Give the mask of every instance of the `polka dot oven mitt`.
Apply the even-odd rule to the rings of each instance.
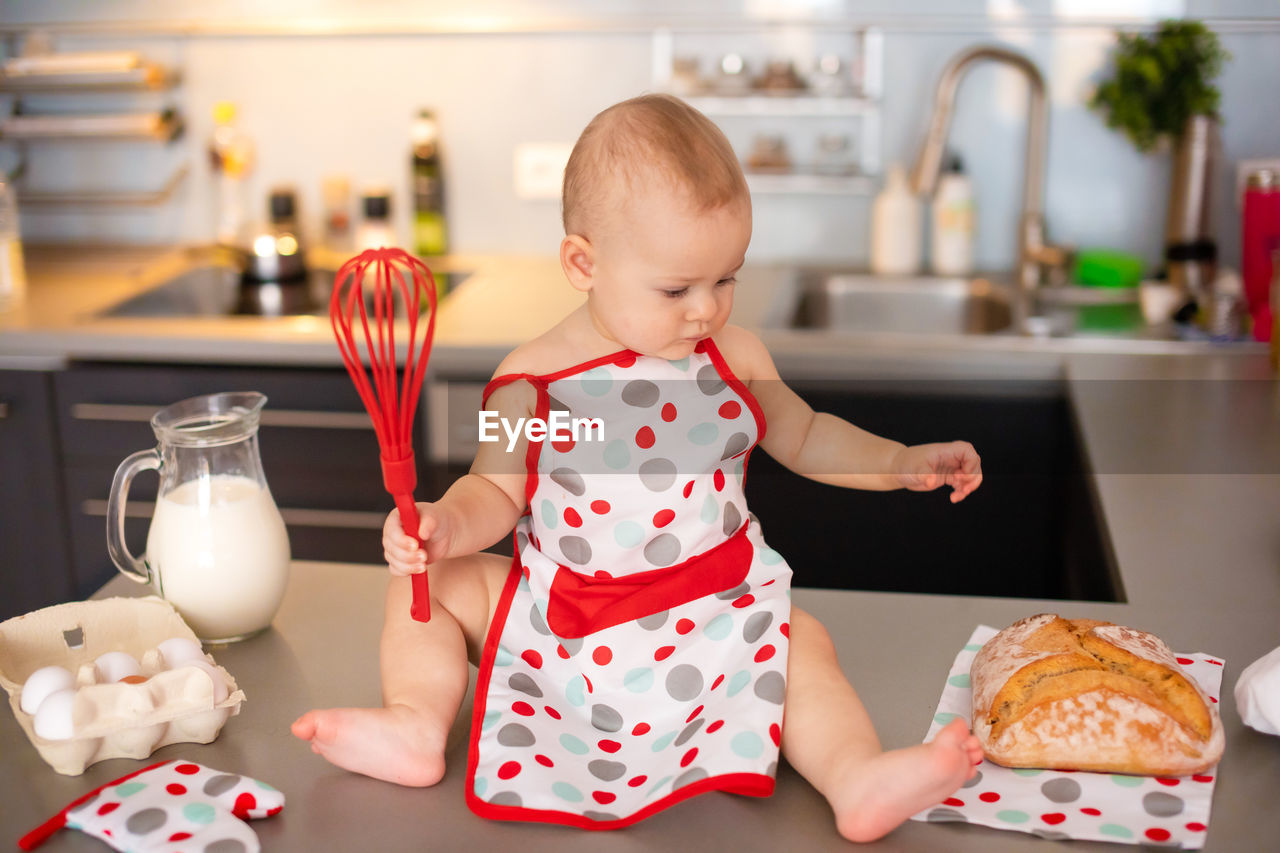
[[[271,816],[283,810],[284,794],[259,780],[215,770],[189,761],[175,760],[157,764],[109,783],[83,797],[18,842],[22,850],[32,850],[65,825],[100,839],[120,851],[180,853],[255,853],[261,849],[256,835],[245,821]]]

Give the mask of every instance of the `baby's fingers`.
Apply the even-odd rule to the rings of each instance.
[[[416,545],[411,549],[394,548],[388,545],[384,550],[384,557],[392,574],[398,576],[403,576],[418,573],[425,571],[427,563],[426,554],[423,549],[417,548]]]
[[[426,550],[419,546],[419,542],[404,530],[398,511],[392,511],[384,524],[383,544],[384,548],[384,557],[393,575],[403,576],[424,571],[428,562]],[[436,529],[436,520],[428,514],[422,514],[421,505],[418,506],[421,517],[419,527],[421,538],[425,543]]]
[[[951,503],[957,503],[976,490],[981,483],[983,478],[982,473],[968,474],[958,471],[951,479],[952,490]]]

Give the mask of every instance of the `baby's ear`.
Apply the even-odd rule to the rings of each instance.
[[[563,270],[572,287],[583,292],[589,292],[593,286],[594,266],[594,247],[585,237],[575,234],[569,234],[563,240],[560,247],[560,259]]]

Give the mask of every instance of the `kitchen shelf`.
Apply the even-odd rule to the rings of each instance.
[[[11,73],[0,72],[0,92],[15,94],[65,94],[131,91],[158,91],[173,88],[180,82],[180,74],[176,71],[155,63],[146,63],[133,68],[119,71],[87,72]]]
[[[181,118],[173,109],[159,112],[128,114],[73,115],[52,114],[14,115],[0,122],[0,139],[17,141],[28,140],[135,140],[167,142],[177,137],[184,127]]]
[[[695,32],[665,28],[654,31],[652,46],[652,88],[675,94],[723,127],[744,163],[756,160],[742,133],[756,132],[755,148],[777,136],[775,148],[799,152],[800,162],[790,161],[791,171],[784,174],[748,173],[748,182],[754,194],[864,195],[873,192],[881,166],[881,96],[883,88],[883,35],[876,27],[829,28],[797,23],[795,30],[809,30],[814,39],[781,38],[768,26],[706,29]],[[803,172],[806,164],[815,158],[806,149],[840,133],[853,143],[848,149],[850,174],[828,175]],[[697,70],[716,58],[738,58],[735,91]],[[763,78],[750,77],[745,69],[762,64],[787,67],[794,86],[784,89],[759,88],[762,79],[777,78],[771,71]],[[822,68],[806,78],[808,67]]]
[[[78,206],[98,207],[113,206],[140,207],[155,206],[166,202],[187,177],[188,169],[184,164],[171,176],[161,188],[153,191],[105,191],[83,190],[59,192],[45,192],[20,190],[18,197],[20,205],[24,207],[45,207]]]

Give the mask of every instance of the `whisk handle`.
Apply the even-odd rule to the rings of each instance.
[[[416,483],[416,468],[413,454],[410,452],[400,458],[390,460],[385,456],[381,457],[384,486],[394,499],[403,529],[423,548],[418,532],[420,520],[413,494]],[[430,601],[427,571],[411,575],[413,595],[410,613],[415,621],[426,622],[430,620]]]
[[[410,614],[413,619],[420,622],[428,622],[430,618],[430,600],[427,571],[411,575],[412,591],[412,600]],[[403,529],[423,548],[423,544],[417,533],[419,526],[419,516],[412,494],[395,494],[394,498]]]

